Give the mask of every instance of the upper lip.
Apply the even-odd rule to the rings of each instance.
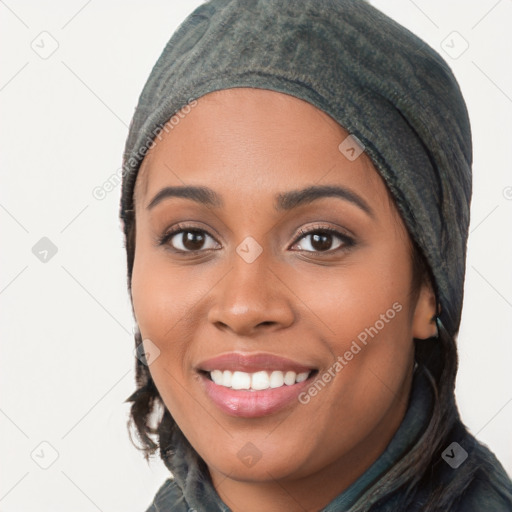
[[[226,353],[203,361],[197,365],[197,369],[203,371],[223,370],[242,371],[249,373],[265,370],[292,371],[299,373],[308,372],[316,368],[311,367],[286,358],[267,353],[253,353],[249,354],[237,352]]]

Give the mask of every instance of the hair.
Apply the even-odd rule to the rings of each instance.
[[[379,488],[369,499],[372,504],[368,510],[368,500],[353,512],[374,511],[397,489],[403,489],[401,507],[396,510],[407,510],[410,504],[416,503],[423,489],[430,488],[424,512],[437,512],[449,510],[469,484],[477,467],[469,460],[457,470],[467,473],[467,478],[460,478],[448,486],[441,483],[432,484],[432,466],[441,459],[441,455],[448,443],[449,433],[458,418],[454,392],[458,361],[455,337],[448,333],[437,316],[438,337],[425,340],[414,339],[417,370],[425,373],[434,390],[434,403],[429,423],[422,435],[412,449],[381,478]],[[188,449],[191,457],[198,462],[200,470],[205,478],[209,478],[206,464],[190,444],[165,406],[148,368],[139,358],[135,358],[136,390],[124,401],[132,403],[127,425],[131,441],[143,454],[146,461],[158,450],[163,461],[168,463],[177,434]],[[422,285],[427,282],[435,287],[435,281],[430,267],[417,243],[410,237],[412,272],[411,297],[416,297]],[[128,286],[131,295],[131,280],[135,250],[136,227],[134,210],[131,210],[125,220],[127,261],[128,267]],[[138,326],[135,333],[135,345],[137,349],[143,341]],[[132,431],[136,434],[140,445],[134,442]]]

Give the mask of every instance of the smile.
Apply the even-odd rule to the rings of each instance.
[[[275,370],[271,372],[263,370],[253,373],[249,373],[242,371],[219,370],[217,369],[210,372],[210,378],[215,384],[236,390],[248,389],[253,391],[278,388],[284,386],[290,386],[294,384],[302,382],[308,378],[311,372],[305,372],[297,373],[293,371],[285,371]]]
[[[302,406],[297,397],[303,389],[309,385],[309,381],[317,374],[318,370],[310,366],[293,361],[289,359],[269,354],[251,354],[229,353],[202,362],[196,367],[201,377],[201,382],[203,390],[207,396],[223,413],[233,416],[248,418],[254,418],[273,414],[283,409],[287,406]]]

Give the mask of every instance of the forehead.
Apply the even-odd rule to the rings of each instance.
[[[147,154],[140,168],[136,183],[135,202],[147,205],[151,198],[162,186],[192,184],[207,184],[213,188],[223,188],[223,183],[232,192],[251,195],[294,188],[300,185],[339,183],[373,191],[382,198],[388,194],[380,176],[365,153],[351,161],[341,150],[351,139],[349,133],[327,114],[306,101],[275,91],[251,88],[236,88],[216,91],[199,98],[196,105],[167,131],[161,132],[161,137]]]

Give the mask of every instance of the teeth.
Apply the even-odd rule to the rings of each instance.
[[[211,372],[210,375],[214,383],[219,385],[223,383],[223,372],[219,370],[215,370]]]
[[[302,382],[308,378],[309,374],[309,372],[306,372],[298,374],[296,378],[296,382],[298,383]]]
[[[255,390],[262,390],[267,389],[270,385],[270,380],[267,371],[261,371],[252,374],[251,379],[251,388]]]
[[[218,383],[220,384],[229,387],[231,386],[232,378],[232,372],[228,370],[225,370],[223,373],[223,377],[222,375],[223,381],[221,382]]]
[[[272,388],[276,388],[280,387],[284,385],[284,376],[282,371],[273,371],[270,376],[270,387]]]
[[[296,373],[292,371],[287,371],[285,375],[284,376],[284,383],[287,385],[292,385],[295,383],[296,379]]]
[[[231,387],[234,389],[249,389],[251,386],[251,375],[245,372],[235,371],[232,376]]]
[[[308,378],[310,372],[297,373],[292,371],[274,371],[270,372],[264,371],[259,371],[254,373],[250,373],[239,371],[232,372],[228,370],[222,371],[217,369],[210,372],[211,379],[215,384],[231,388],[237,390],[245,389],[256,390],[264,390],[270,388],[277,388],[285,385],[289,386],[298,383],[302,382]]]

